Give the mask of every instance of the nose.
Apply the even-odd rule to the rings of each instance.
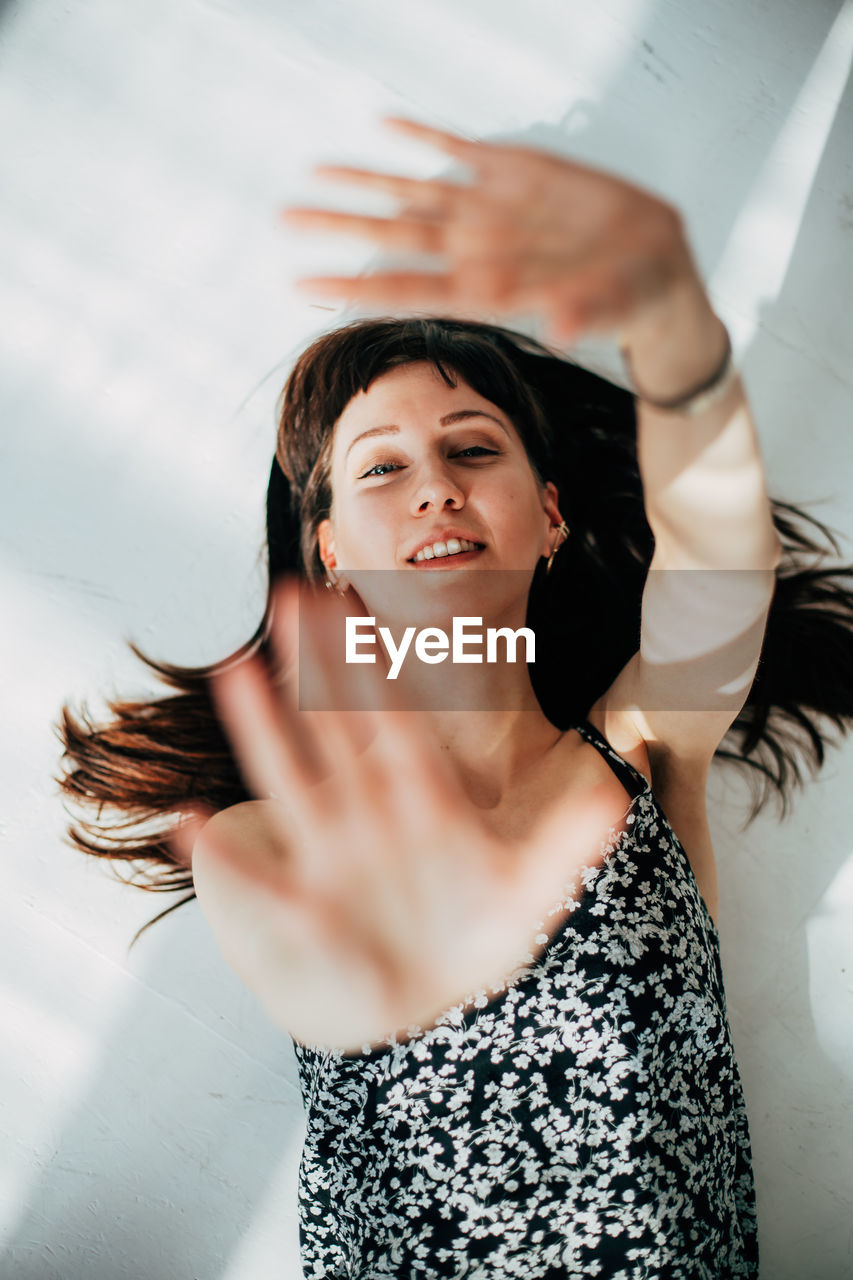
[[[438,463],[424,469],[413,490],[413,511],[419,514],[425,514],[431,510],[440,511],[447,508],[458,509],[464,505],[465,494],[448,470]]]

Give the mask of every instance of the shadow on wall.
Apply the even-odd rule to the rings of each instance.
[[[292,1161],[303,1137],[302,1105],[295,1079],[295,1061],[289,1038],[271,1026],[257,1003],[226,966],[196,904],[192,902],[145,934],[131,953],[130,966],[138,976],[134,996],[123,1005],[101,1045],[97,1067],[69,1113],[56,1144],[43,1153],[43,1168],[0,1259],[0,1274],[20,1280],[211,1280],[225,1274],[285,1159]],[[278,1206],[278,1214],[293,1243],[293,1259],[299,1259],[294,1184],[292,1202]],[[198,1014],[201,983],[221,1000],[221,1011],[209,1010],[205,1021]],[[152,916],[161,896],[152,894]]]
[[[20,1280],[137,1280],[205,1280],[223,1275],[298,1128],[299,1107],[292,1050],[282,1034],[280,1064],[265,1065],[254,1055],[257,1042],[271,1043],[267,1022],[251,997],[242,998],[193,906],[182,908],[147,934],[131,957],[132,969],[149,946],[153,957],[139,974],[144,986],[124,1007],[102,1045],[97,1069],[46,1160],[3,1256],[1,1271]],[[765,1064],[781,1038],[765,1011],[738,1035],[753,1130],[765,1266],[777,1280],[836,1280],[837,1271],[815,1264],[817,1223],[836,1260],[842,1253],[843,1210],[826,1210],[838,1197],[802,1177],[793,1163],[803,1131],[791,1117],[793,1087],[784,1062],[771,1074]],[[773,965],[756,951],[766,937],[784,938],[794,997],[788,1007],[788,1031],[811,1027],[807,948],[802,904],[817,901],[849,853],[830,816],[823,821],[827,837],[807,859],[787,859],[783,873],[791,884],[789,913],[773,899],[761,902],[762,914],[773,916],[761,934],[740,930],[737,955],[725,959],[733,1007],[753,968]],[[853,1108],[842,1114],[837,1102],[844,1083],[813,1037],[799,1044],[794,1072],[833,1124],[848,1187],[853,1181]],[[589,104],[575,104],[558,125],[532,126],[514,140],[572,155],[612,154],[617,126]],[[783,106],[751,118],[748,157],[740,138],[740,169],[726,169],[723,189],[715,191],[718,227],[728,228],[747,199],[755,171],[773,144]],[[678,75],[655,51],[669,45],[677,17],[667,8],[650,16],[645,39],[633,58],[655,92],[666,93]],[[791,296],[807,314],[821,312],[819,281],[803,248],[792,257],[783,292],[765,320]],[[224,1036],[194,1015],[193,968],[205,973],[209,997],[246,1016]],[[733,901],[755,894],[737,854],[739,835],[719,851]],[[797,43],[803,80],[826,32],[809,29]],[[816,423],[827,409],[838,419],[825,379],[807,388]],[[849,88],[828,147],[842,146],[841,128],[853,110]],[[709,157],[697,154],[693,163],[697,190],[709,188]],[[791,1166],[782,1215],[777,1197],[778,1169]],[[803,832],[811,805],[799,798],[791,821]],[[310,22],[328,20],[325,3],[312,6]],[[12,0],[0,0],[0,21],[15,15]],[[567,135],[581,111],[584,131]],[[775,494],[798,502],[809,494]],[[801,231],[800,245],[816,238]],[[835,15],[819,15],[827,28]],[[152,916],[162,901],[152,896]],[[814,11],[805,26],[818,26]],[[192,530],[202,545],[204,529]]]
[[[848,825],[840,820],[844,776],[848,777],[853,745],[824,720],[828,740],[839,739],[841,755],[829,747],[822,777],[795,797],[791,818],[775,831],[768,828],[755,865],[744,865],[735,848],[726,852],[727,897],[739,906],[730,933],[738,940],[724,957],[728,984],[735,994],[732,1019],[750,1115],[758,1195],[762,1272],[786,1280],[808,1274],[816,1280],[836,1280],[849,1260],[853,1177],[853,1070],[829,1059],[818,1042],[810,994],[809,925],[816,907],[853,854]],[[765,373],[759,393],[779,472],[799,478],[804,489],[776,496],[807,504],[817,517],[851,535],[848,500],[836,478],[850,469],[834,453],[850,448],[848,437],[832,439],[853,408],[853,382],[833,354],[846,327],[844,299],[853,285],[853,258],[820,252],[821,245],[838,243],[839,230],[851,241],[842,200],[835,209],[829,196],[848,164],[853,104],[853,78],[848,78],[819,161],[781,288],[771,303],[762,306],[752,359]],[[781,336],[795,316],[814,317],[798,348],[807,358],[800,361],[795,405],[787,381],[771,375],[792,354]],[[784,876],[784,890],[765,896],[762,886]],[[850,536],[841,545],[849,563]]]

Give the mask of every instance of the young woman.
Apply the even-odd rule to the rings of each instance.
[[[315,293],[339,292],[375,305],[436,310],[443,318],[361,320],[318,338],[299,359],[285,387],[267,506],[270,592],[259,631],[231,660],[200,672],[151,663],[180,692],[157,701],[112,703],[113,721],[99,726],[63,710],[67,793],[102,808],[71,835],[86,852],[154,867],[145,888],[192,886],[228,960],[294,1042],[308,1120],[298,1200],[305,1277],[744,1277],[757,1275],[756,1215],[747,1118],[727,1020],[716,923],[717,886],[704,797],[709,768],[728,730],[748,726],[740,761],[760,742],[798,774],[768,722],[773,707],[788,708],[822,746],[802,707],[850,718],[850,596],[829,581],[847,570],[776,574],[786,548],[816,549],[769,501],[755,428],[724,329],[699,280],[678,213],[658,199],[614,177],[532,150],[485,144],[399,120],[396,125],[471,165],[471,185],[333,169],[330,175],[385,191],[406,202],[401,214],[381,220],[315,209],[288,212],[301,224],[369,235],[381,245],[446,254],[447,270],[308,282]],[[535,662],[513,661],[501,645],[492,662],[430,661],[427,643],[397,664],[343,661],[347,618],[385,630],[396,648],[405,629],[449,631],[457,618],[536,636]],[[516,332],[458,316],[540,309],[557,343],[591,330],[617,334],[634,380],[636,399]],[[101,814],[104,804],[129,815],[118,835]],[[823,652],[821,676],[803,674],[803,657]],[[133,826],[156,815],[169,820],[157,835]]]

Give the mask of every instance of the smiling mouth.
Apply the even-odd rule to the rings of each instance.
[[[412,560],[408,561],[409,565],[416,570],[451,570],[472,561],[485,549],[479,546],[475,550],[458,553],[443,557],[437,557],[431,560],[416,561]]]
[[[453,539],[458,550],[435,551],[435,546],[449,546],[450,544],[433,544],[422,549],[406,562],[416,568],[439,568],[449,567],[456,562],[462,563],[470,561],[482,552],[485,548],[484,544],[467,540],[465,546],[460,546],[460,540]]]

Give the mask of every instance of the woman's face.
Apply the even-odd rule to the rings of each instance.
[[[560,522],[555,485],[540,486],[515,427],[504,412],[458,377],[456,387],[450,387],[428,361],[399,366],[382,375],[350,401],[336,424],[331,464],[332,510],[318,528],[320,555],[327,568],[352,580],[356,570],[392,570],[436,582],[449,573],[454,581],[472,569],[511,570],[531,578],[539,557],[550,554],[554,541],[553,525]],[[416,552],[462,536],[477,544],[477,550],[445,555],[439,545],[431,558],[415,560]]]

